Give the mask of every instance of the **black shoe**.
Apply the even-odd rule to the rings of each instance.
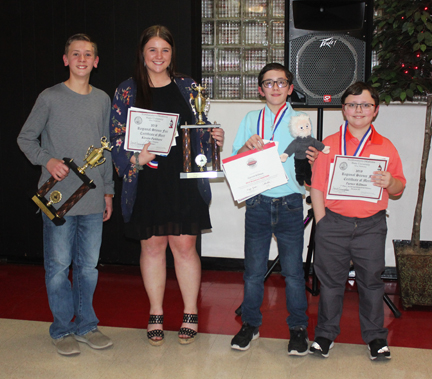
[[[326,359],[329,355],[329,351],[334,345],[333,341],[324,337],[316,337],[314,341],[311,345],[309,349],[309,353],[311,354],[320,355]]]
[[[250,342],[258,338],[259,336],[259,327],[252,326],[245,322],[244,322],[240,330],[234,337],[231,342],[231,348],[244,351],[250,348]]]
[[[303,328],[298,328],[296,329],[290,329],[290,340],[288,346],[288,355],[292,355],[303,356],[308,354],[308,341],[307,330]]]
[[[368,344],[368,348],[370,353],[370,358],[371,360],[375,360],[378,358],[382,358],[391,359],[391,355],[389,347],[388,347],[386,339],[375,339]]]

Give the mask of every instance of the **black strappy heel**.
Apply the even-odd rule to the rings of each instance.
[[[153,346],[159,346],[163,344],[164,342],[164,331],[161,329],[156,329],[151,331],[147,331],[147,337],[149,341],[149,343]],[[162,326],[163,322],[164,316],[162,315],[150,315],[148,324],[161,324]],[[157,337],[161,339],[153,339]]]
[[[197,332],[191,328],[181,327],[178,333],[179,343],[182,344],[189,344],[195,341],[195,336],[196,338]],[[186,314],[186,312],[183,316],[183,323],[198,324],[198,315],[196,314]],[[182,335],[188,336],[186,338],[184,337],[179,337]]]

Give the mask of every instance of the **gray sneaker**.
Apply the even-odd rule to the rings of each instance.
[[[113,343],[110,338],[109,338],[102,333],[97,329],[94,330],[89,332],[84,335],[80,336],[81,335],[75,335],[75,339],[79,342],[85,343],[89,345],[91,348],[96,349],[104,349],[109,347],[113,345]]]
[[[56,339],[52,339],[52,343],[56,346],[57,350],[58,353],[65,356],[71,356],[80,354],[80,350],[79,345],[72,334],[70,334],[63,337]]]

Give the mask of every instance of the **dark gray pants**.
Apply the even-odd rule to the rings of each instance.
[[[314,268],[321,285],[318,317],[318,321],[315,331],[315,337],[324,337],[333,341],[340,333],[339,325],[342,312],[345,287],[348,277],[351,259],[353,261],[359,295],[359,311],[361,331],[363,340],[368,343],[377,338],[387,339],[388,330],[383,326],[384,322],[384,282],[380,279],[385,267],[385,242],[387,230],[385,211],[381,211],[374,215],[367,218],[353,218],[343,216],[326,209],[326,214],[316,226]]]

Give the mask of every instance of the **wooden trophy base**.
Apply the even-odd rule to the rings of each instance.
[[[65,223],[64,215],[91,189],[96,188],[96,185],[86,175],[79,172],[78,167],[71,158],[63,158],[64,163],[81,179],[83,183],[58,210],[44,197],[55,185],[58,181],[51,177],[47,180],[32,198],[32,199],[38,206],[57,227]]]

